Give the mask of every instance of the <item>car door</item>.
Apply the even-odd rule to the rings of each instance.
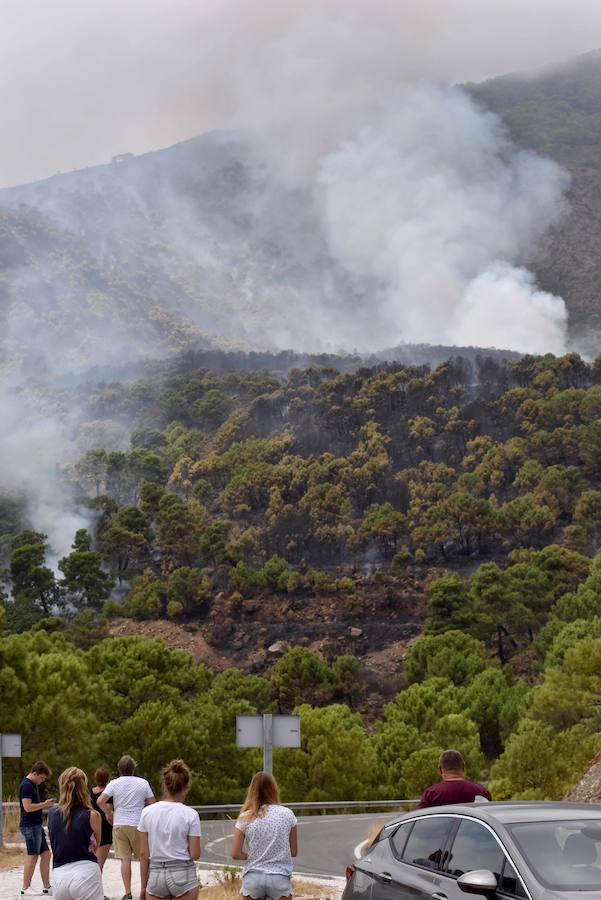
[[[403,823],[388,840],[384,841],[379,849],[377,865],[372,867],[373,886],[370,900],[430,900],[440,881],[439,872],[454,825],[455,821],[452,817],[444,815],[427,815]]]
[[[458,887],[457,878],[464,873],[478,869],[487,869],[496,876],[499,887],[497,898],[526,898],[527,895],[517,873],[495,833],[485,823],[469,818],[461,818],[452,839],[444,862],[439,889],[434,896],[436,900],[465,900],[469,896],[477,897],[479,895],[468,895]]]

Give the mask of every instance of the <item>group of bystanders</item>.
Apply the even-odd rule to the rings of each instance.
[[[197,900],[199,885],[195,862],[201,855],[201,825],[197,812],[184,804],[191,782],[191,772],[181,759],[173,760],[163,771],[163,796],[158,803],[147,780],[135,775],[135,760],[125,755],[118,761],[118,777],[110,781],[108,769],[95,770],[96,785],[89,789],[86,774],[79,768],[69,767],[59,775],[59,801],[40,797],[40,788],[52,772],[44,762],[36,762],[20,785],[21,827],[27,851],[21,896],[38,895],[30,886],[38,858],[43,885],[41,895],[54,896],[55,900],[105,900],[102,882],[102,870],[112,844],[120,862],[125,893],[122,900],[132,900],[132,859],[140,859],[140,900],[170,899]],[[244,862],[241,892],[244,900],[291,900],[292,858],[297,855],[297,821],[291,810],[281,804],[277,784],[271,773],[259,772],[253,777],[234,829],[231,856]],[[442,780],[424,791],[418,806],[422,807],[471,802],[477,797],[492,799],[486,788],[465,778],[465,762],[457,750],[446,750],[438,760]],[[41,817],[48,810],[48,830],[53,858],[54,888],[50,882],[50,854]]]
[[[129,756],[123,756],[118,763],[119,776],[112,781],[106,768],[95,772],[96,785],[89,791],[87,777],[80,768],[69,767],[59,775],[59,800],[40,798],[40,787],[52,773],[44,762],[35,763],[20,785],[21,829],[26,842],[27,854],[21,896],[38,895],[30,884],[39,858],[43,885],[42,894],[60,900],[105,900],[102,881],[102,870],[112,844],[119,859],[125,892],[122,900],[132,900],[132,859],[140,859],[140,900],[162,900],[166,898],[197,900],[199,885],[195,862],[201,855],[201,827],[198,813],[184,803],[191,781],[190,771],[182,760],[173,760],[163,771],[163,797],[157,802],[148,781],[135,775],[135,761]],[[259,772],[253,778],[234,830],[231,856],[244,862],[241,894],[248,900],[268,897],[274,900],[291,897],[292,858],[297,852],[296,818],[289,809],[281,805],[277,784],[271,774]],[[48,813],[49,849],[41,817],[46,809]],[[53,855],[53,887],[50,882],[50,847]]]

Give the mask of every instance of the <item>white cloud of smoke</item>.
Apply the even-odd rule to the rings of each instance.
[[[67,553],[77,529],[89,526],[90,516],[74,508],[73,498],[61,475],[61,468],[75,459],[73,443],[69,440],[67,424],[56,414],[42,415],[39,403],[30,403],[20,392],[14,393],[4,387],[0,392],[0,462],[1,484],[12,493],[26,497],[26,514],[31,525],[48,536],[50,550],[47,561],[55,568],[59,558]]]
[[[317,177],[317,198],[322,207],[332,252],[352,271],[375,276],[383,286],[367,339],[374,346],[401,341],[505,347],[530,352],[564,351],[567,312],[561,299],[537,290],[532,274],[516,266],[561,213],[563,192],[567,185],[567,174],[553,162],[511,146],[496,117],[479,109],[465,93],[457,89],[420,86],[402,89],[372,125],[323,159]]]
[[[206,0],[125,0],[56,1],[22,0],[6,9],[0,43],[5,78],[0,79],[0,115],[3,121],[2,182],[10,184],[108,160],[114,153],[147,151],[213,128],[234,128],[253,140],[273,164],[273,175],[311,196],[331,255],[343,268],[377,286],[359,302],[347,305],[324,285],[322,294],[295,292],[289,304],[277,295],[277,322],[266,299],[264,329],[277,331],[276,342],[288,345],[301,340],[304,349],[355,347],[372,350],[404,341],[489,345],[536,352],[564,350],[567,314],[562,299],[540,291],[524,265],[544,232],[560,215],[567,178],[558,165],[511,147],[497,119],[476,107],[466,94],[447,85],[550,63],[594,47],[601,29],[601,7],[586,0],[497,0]],[[26,486],[36,527],[47,531],[56,550],[64,553],[81,522],[51,471],[69,450],[53,417],[31,423],[3,397],[0,467],[3,482]],[[249,306],[270,296],[258,284],[250,289]]]
[[[290,137],[288,148],[299,154],[319,135],[345,137],[350,122],[356,122],[400,83],[424,79],[454,83],[548,65],[598,46],[601,32],[601,6],[593,0],[468,0],[156,0],[53,0],[10,0],[2,5],[0,107],[3,126],[0,183],[10,184],[105,161],[120,151],[143,152],[218,127],[230,127],[234,118],[256,126],[269,140]]]
[[[526,11],[518,0],[269,0],[239,0],[155,0],[151,10],[144,0],[74,2],[57,0],[50,11],[40,0],[25,0],[11,11],[2,34],[5,64],[19,81],[17,97],[9,80],[0,94],[18,151],[5,141],[5,178],[15,165],[35,169],[40,140],[24,140],[26,130],[44,131],[43,158],[60,158],[60,167],[107,157],[119,150],[138,150],[212,127],[233,128],[253,139],[281,178],[312,193],[326,226],[331,255],[357,274],[377,279],[382,291],[351,311],[324,294],[299,298],[307,313],[300,330],[291,319],[300,312],[296,303],[270,319],[281,340],[300,332],[305,348],[328,346],[374,349],[380,341],[464,341],[468,331],[478,343],[535,351],[564,349],[565,316],[559,298],[533,301],[535,286],[518,271],[513,279],[515,303],[521,297],[525,313],[541,328],[505,331],[496,306],[483,295],[478,317],[466,314],[489,266],[505,265],[504,291],[545,230],[557,220],[567,180],[555,165],[511,148],[496,120],[478,109],[459,91],[438,87],[406,87],[424,79],[442,84],[547,63],[590,48],[601,28],[601,10],[587,0],[531,0]],[[367,337],[364,322],[374,323]]]

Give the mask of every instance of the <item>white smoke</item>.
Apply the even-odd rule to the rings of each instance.
[[[194,4],[157,0],[149,17],[143,0],[78,5],[61,39],[90,59],[74,79],[72,54],[53,61],[65,90],[48,108],[55,120],[55,110],[79,101],[80,79],[96,80],[103,103],[93,114],[105,118],[104,136],[118,121],[124,135],[134,122],[140,130],[172,127],[174,118],[190,129],[217,126],[238,130],[272,165],[271,177],[315,199],[317,227],[323,223],[329,254],[358,280],[352,298],[339,283],[316,285],[302,252],[289,262],[308,271],[303,282],[266,284],[261,272],[248,274],[247,302],[216,327],[244,339],[308,350],[343,348],[374,350],[398,341],[465,342],[469,333],[476,343],[531,351],[564,350],[565,313],[560,298],[541,299],[528,277],[508,274],[532,257],[540,237],[559,217],[568,177],[553,163],[512,147],[498,121],[455,88],[415,85],[421,77],[435,83],[493,73],[510,65],[531,65],[586,45],[601,13],[584,0],[534,0],[527,16],[518,0],[491,0],[485,4],[464,0],[308,0],[266,0],[260,4],[226,0]],[[513,283],[512,305],[531,323],[530,329],[505,328],[480,276],[504,265],[504,295]],[[198,264],[211,269],[210,237],[197,225],[194,254]],[[187,220],[181,198],[164,199],[164,217],[178,223]],[[292,213],[285,224],[291,248],[307,242],[302,227]],[[52,30],[57,23],[46,20],[40,0],[27,0],[28,16]],[[168,93],[170,115],[149,115],[144,110],[161,108]],[[481,299],[477,317],[464,321],[475,295]],[[102,355],[107,342],[98,323],[96,352]],[[271,207],[266,230],[280,227]],[[85,36],[93,30],[95,51],[90,55]],[[98,48],[110,43],[111,66]],[[130,354],[140,350],[141,338],[137,334]],[[56,83],[44,76],[40,91]],[[15,15],[14,27],[22,28],[21,14]],[[498,294],[498,276],[488,278]],[[88,128],[79,130],[87,147]],[[82,121],[89,111],[87,91]],[[257,201],[256,221],[264,211]]]
[[[6,126],[0,148],[0,185],[10,185],[109,161],[112,155],[126,151],[140,153],[240,121],[271,142],[283,141],[298,160],[323,137],[348,137],[348,123],[359,119],[394,87],[421,78],[448,83],[479,81],[492,76],[551,65],[599,46],[601,4],[590,0],[416,0],[151,0],[23,0],[2,3],[0,109]]]
[[[534,276],[519,266],[562,211],[568,176],[556,163],[519,149],[508,140],[498,118],[480,109],[462,90],[421,85],[400,90],[372,125],[322,160],[316,178],[316,198],[324,218],[331,252],[352,272],[376,277],[382,285],[380,296],[368,298],[371,325],[363,340],[373,349],[401,341],[492,346],[537,353],[565,351],[567,313],[562,299],[537,290]]]
[[[75,449],[69,438],[67,424],[57,415],[49,411],[47,415],[40,413],[39,404],[31,402],[20,393],[14,394],[7,390],[0,390],[0,463],[1,483],[12,492],[25,496],[27,517],[31,526],[47,535],[50,550],[47,561],[54,569],[59,558],[67,553],[77,530],[90,527],[90,516],[74,508],[73,498],[61,475],[61,468],[76,459]]]
[[[534,274],[523,268],[517,268],[501,263],[495,263],[488,267],[468,284],[446,333],[451,343],[461,343],[469,345],[482,346],[484,336],[499,346],[509,346],[519,351],[543,354],[549,352],[559,355],[565,352],[567,313],[565,305],[561,297],[536,289]]]
[[[345,293],[326,267],[322,285],[306,276],[313,258],[290,259],[301,274],[293,282],[249,283],[247,309],[227,307],[226,324],[246,336],[268,335],[264,343],[300,349],[379,349],[403,341],[494,346],[533,352],[564,351],[567,317],[563,300],[539,290],[526,265],[544,232],[560,218],[568,177],[556,164],[511,146],[498,119],[481,109],[462,90],[416,83],[422,78],[444,83],[500,73],[590,48],[601,13],[589,0],[533,0],[527,13],[519,0],[372,0],[283,0],[248,3],[242,0],[156,0],[150,15],[146,0],[46,4],[37,0],[14,4],[0,39],[7,73],[0,95],[5,120],[11,123],[3,147],[4,184],[109,159],[114,152],[147,150],[215,127],[238,129],[273,166],[270,176],[312,200],[316,231],[322,229],[330,256],[350,276],[354,292]],[[0,398],[0,475],[3,483],[28,493],[32,523],[47,533],[56,551],[66,552],[76,529],[86,524],[76,512],[55,468],[68,462],[72,447],[59,419],[49,414],[38,419],[2,394]],[[48,346],[47,331],[37,309],[29,319],[15,306],[7,324],[16,327],[8,351],[40,345],[56,372],[70,344]],[[101,362],[112,348],[129,359],[141,356],[148,338],[125,327],[117,345],[114,330],[97,319],[86,347],[90,362]],[[52,322],[56,300],[47,301],[43,276],[27,287]],[[289,247],[302,243],[306,232],[286,209]],[[199,264],[211,268],[211,248],[204,245],[195,249]],[[169,212],[178,223],[187,221],[180,197]],[[264,230],[277,232],[281,221],[274,216]],[[207,240],[201,228],[193,235],[197,244]],[[119,226],[119,208],[107,202]]]

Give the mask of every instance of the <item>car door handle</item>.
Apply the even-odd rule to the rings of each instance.
[[[390,873],[386,872],[381,872],[380,874],[379,872],[379,877],[382,882],[386,884],[388,884],[392,883],[392,876]]]
[[[432,900],[448,900],[447,895],[444,894],[439,892],[435,892],[431,894],[431,896]]]

